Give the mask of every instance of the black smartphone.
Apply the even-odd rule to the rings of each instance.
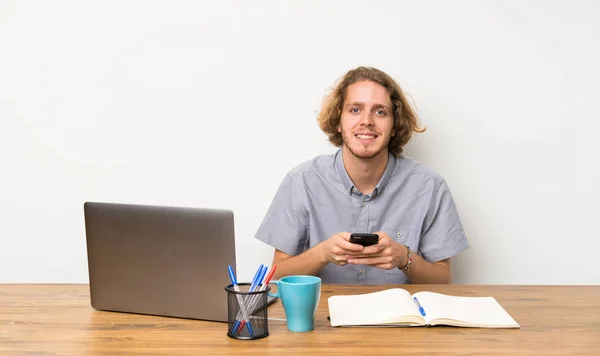
[[[359,244],[363,246],[368,246],[372,245],[377,244],[379,239],[379,235],[375,234],[367,233],[352,233],[350,236],[350,242],[353,243]]]

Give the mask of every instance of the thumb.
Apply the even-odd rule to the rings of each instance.
[[[350,237],[351,233],[349,232],[340,232],[339,234],[344,240],[349,241],[350,239]]]

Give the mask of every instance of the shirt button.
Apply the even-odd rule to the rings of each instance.
[[[365,207],[366,205],[365,201],[364,203],[363,201],[362,206]]]
[[[363,269],[359,269],[359,271],[358,271],[360,275],[363,275],[364,274],[364,270]]]

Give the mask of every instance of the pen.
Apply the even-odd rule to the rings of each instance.
[[[258,287],[261,283],[262,280],[268,269],[269,268],[261,264],[257,276],[252,282],[250,288],[249,292],[254,292]]]
[[[273,265],[273,266],[265,278],[265,280],[262,284],[259,289],[261,291],[265,290],[269,286],[269,282],[271,282],[271,278],[273,278],[273,274],[275,274],[275,270],[277,269],[277,265]],[[255,295],[249,309],[252,310],[255,306],[254,304],[258,303],[258,299],[261,297],[259,295]]]
[[[242,322],[242,329],[243,325],[247,324],[248,331],[250,336],[253,336],[253,332],[251,326],[249,316],[244,304],[243,303],[241,295],[236,293],[236,297],[240,306],[241,311],[244,319]],[[239,293],[239,287],[234,273],[231,266],[229,264],[228,268],[229,276],[233,285],[234,290]],[[234,324],[234,331],[236,330],[235,323]],[[236,324],[238,321],[236,318]]]
[[[259,291],[263,291],[267,288],[272,277],[278,265],[274,265],[267,275],[264,281],[259,289]],[[256,306],[256,305],[259,301],[260,297],[260,295],[255,295],[253,299],[251,301],[248,310],[252,311]]]
[[[261,264],[258,271],[253,280],[250,287],[249,292],[254,292],[260,285],[262,280],[268,269],[268,267]],[[244,308],[246,305],[250,306],[256,295],[249,295],[245,298],[245,302]],[[235,323],[233,328],[234,333],[239,332],[242,330],[245,323],[243,320],[237,327],[237,330]],[[242,318],[241,314],[240,316],[241,309],[236,316],[236,321]],[[244,317],[244,319],[247,319],[249,324],[250,320],[248,316],[248,318]]]
[[[424,310],[420,304],[417,298],[418,297],[415,297],[413,298],[415,302],[419,309],[419,313],[420,312],[422,316],[426,316],[426,314]]]
[[[242,316],[239,312],[232,328],[232,332],[235,333],[238,329],[240,325],[240,323],[246,324],[246,322],[244,321],[240,321],[241,318],[242,320]],[[254,282],[259,278],[262,271],[262,267],[265,265],[261,264],[258,269],[252,281],[252,285],[256,283]],[[238,295],[239,296],[238,301],[240,305],[240,310],[243,306],[245,309],[245,305],[243,302],[242,297]],[[249,326],[248,330],[251,331],[251,326]]]
[[[277,267],[277,265],[274,265],[270,272],[267,275],[263,284],[260,289],[261,291],[266,289]]]

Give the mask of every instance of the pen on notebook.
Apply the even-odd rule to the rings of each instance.
[[[251,325],[249,316],[240,294],[235,294],[242,314],[243,315],[236,319],[236,324],[243,316],[242,324],[242,328],[246,323],[250,336],[253,336],[253,333]],[[236,278],[231,266],[229,264],[228,268],[229,276],[234,289],[236,292],[240,292],[237,282]],[[236,330],[234,322],[234,326],[233,330]]]
[[[237,314],[236,320],[232,328],[232,332],[234,333],[239,329],[240,323],[245,324],[246,324],[245,321],[240,321],[242,318],[240,313]],[[264,265],[262,264],[261,264],[258,269],[253,278],[251,285],[255,283],[256,279],[258,279],[261,273],[262,269]],[[240,303],[239,299],[238,301],[240,304],[240,309],[242,304],[244,306],[243,299]],[[242,327],[244,326],[243,324]]]
[[[424,310],[420,304],[420,303],[417,298],[418,297],[415,297],[413,298],[422,316],[426,316],[425,310]]]

